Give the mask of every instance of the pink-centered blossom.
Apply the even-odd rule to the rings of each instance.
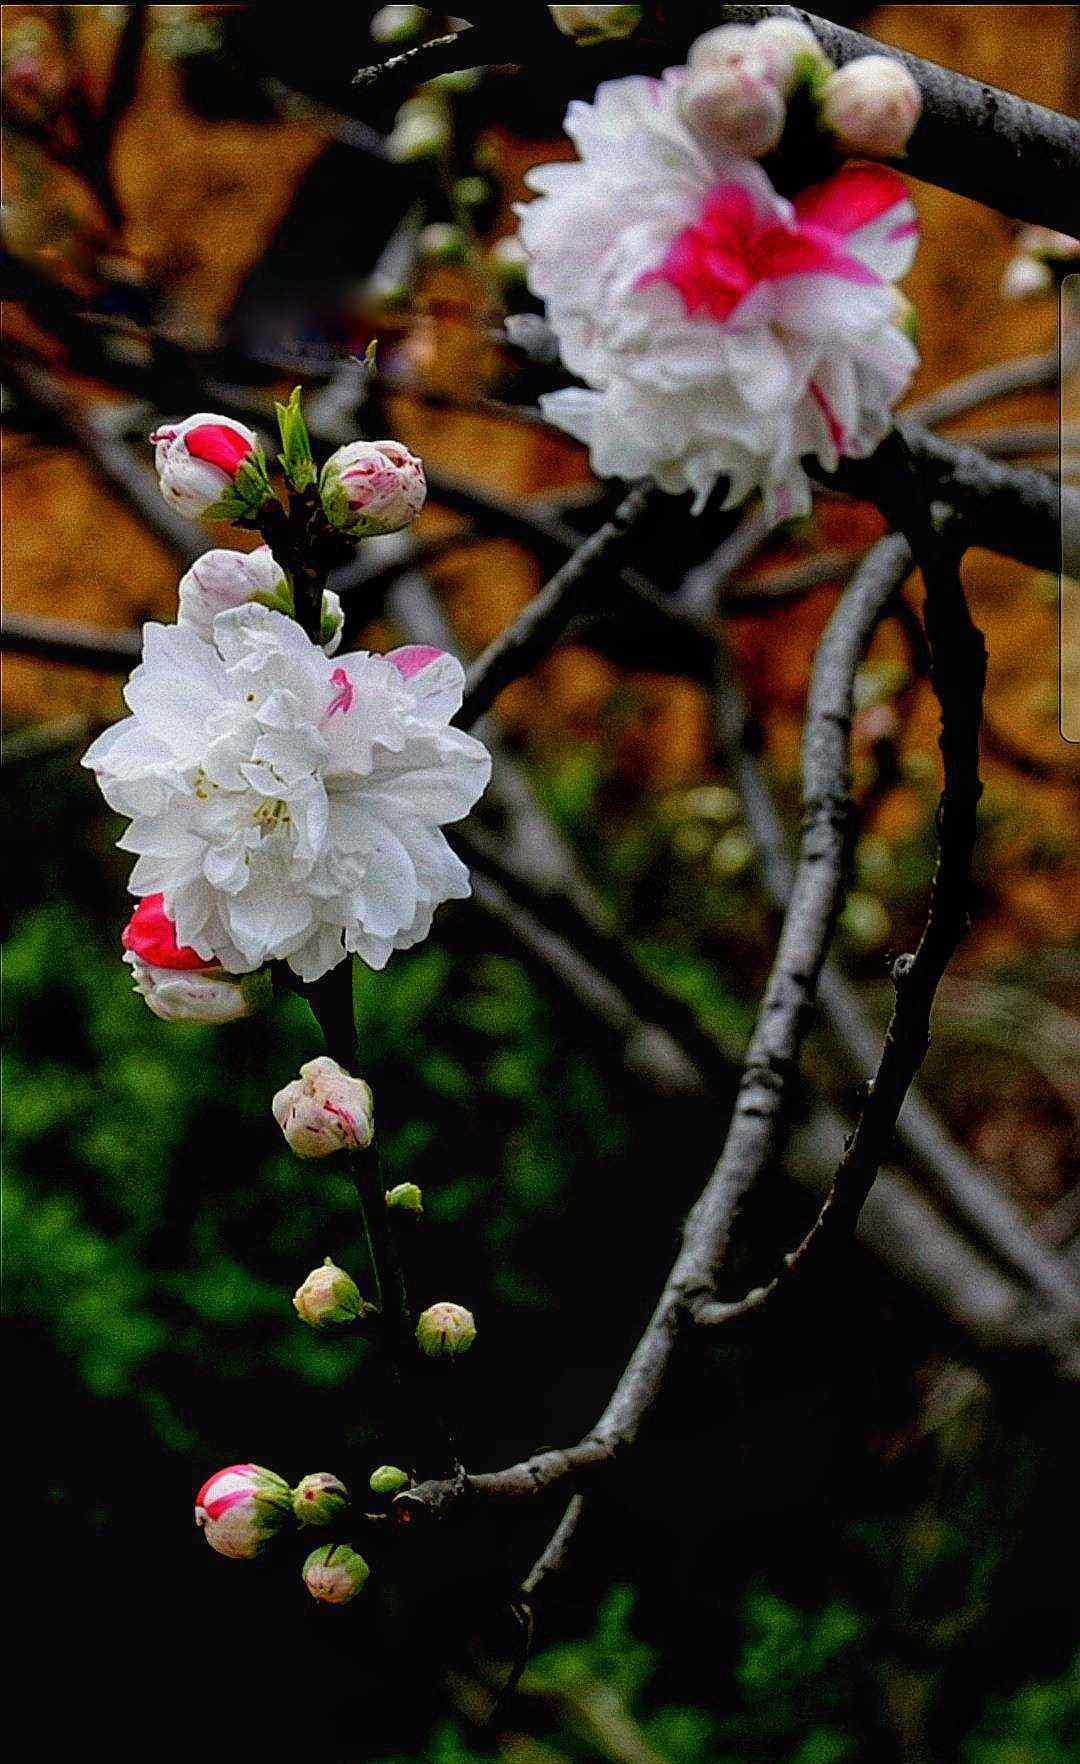
[[[450,725],[462,702],[463,669],[449,654],[413,645],[385,656],[356,651],[330,660],[293,619],[255,602],[216,615],[211,643],[184,625],[145,627],[143,660],[124,690],[132,715],[107,730],[85,754],[111,807],[132,819],[120,847],[137,855],[129,886],[137,896],[160,895],[178,945],[233,975],[249,973],[273,960],[284,960],[304,979],[313,981],[353,953],[380,969],[394,950],[411,947],[426,937],[439,904],[469,894],[468,872],[449,846],[441,827],[468,814],[488,783],[491,759],[480,741]]]
[[[150,439],[155,447],[155,460],[162,495],[170,505],[195,518],[201,516],[232,487],[240,466],[254,451],[257,443],[253,431],[231,418],[211,413],[198,413],[179,422],[164,424],[151,434]]]
[[[232,1465],[216,1473],[206,1481],[196,1496],[195,1518],[207,1541],[218,1553],[234,1559],[249,1559],[257,1555],[292,1516],[292,1492],[288,1484],[273,1472],[251,1463]]]
[[[538,167],[527,178],[540,197],[520,210],[532,291],[543,299],[566,365],[585,385],[544,396],[545,415],[588,445],[597,474],[633,479],[650,475],[667,492],[692,491],[699,510],[718,481],[725,481],[727,507],[759,489],[775,518],[806,513],[811,499],[802,459],[809,454],[830,470],[842,455],[865,456],[882,440],[919,357],[895,322],[894,283],[910,266],[918,233],[914,211],[899,175],[879,166],[851,165],[790,201],[778,194],[760,163],[716,149],[687,129],[677,109],[687,70],[673,68],[660,81],[637,76],[600,85],[593,104],[572,103],[565,124],[579,152],[578,162]]]

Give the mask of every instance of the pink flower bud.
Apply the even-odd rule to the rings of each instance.
[[[689,53],[686,79],[678,98],[678,109],[685,125],[709,144],[757,158],[774,148],[782,136],[786,113],[785,97],[774,72],[775,54],[764,54],[753,26],[723,25],[694,42]]]
[[[246,426],[227,417],[200,412],[178,423],[164,425],[149,436],[156,449],[155,458],[162,495],[172,506],[197,519],[226,493],[235,481],[238,467],[254,452],[257,437]]]
[[[349,1503],[348,1491],[343,1483],[330,1473],[312,1473],[303,1478],[293,1492],[293,1512],[300,1524],[316,1526],[330,1524],[344,1512]]]
[[[188,1021],[219,1025],[251,1016],[268,1004],[272,996],[272,983],[267,969],[235,977],[219,968],[206,971],[196,971],[157,967],[144,961],[131,950],[123,958],[131,966],[135,991],[142,997],[153,1014],[163,1021]]]
[[[257,1555],[292,1516],[292,1492],[287,1483],[273,1472],[249,1463],[229,1466],[209,1478],[196,1495],[195,1519],[213,1549],[230,1558],[247,1560]]]
[[[369,1566],[363,1558],[347,1544],[327,1544],[316,1547],[306,1559],[303,1570],[303,1579],[311,1595],[320,1602],[330,1604],[343,1604],[355,1597],[362,1589],[370,1574]]]
[[[330,1328],[350,1324],[372,1308],[363,1300],[359,1288],[349,1275],[328,1257],[323,1265],[311,1272],[294,1295],[294,1307],[302,1320],[314,1328]]]
[[[372,1091],[364,1081],[351,1076],[330,1057],[322,1056],[301,1066],[300,1076],[277,1093],[272,1102],[273,1113],[292,1150],[300,1157],[324,1157],[340,1151],[365,1149],[374,1135]]]
[[[870,55],[855,60],[829,76],[823,87],[821,116],[825,126],[834,133],[841,148],[876,159],[902,156],[921,113],[922,97],[918,86],[904,64],[888,56]]]
[[[165,909],[164,894],[158,893],[144,897],[139,903],[121,937],[124,949],[156,968],[207,972],[218,969],[219,965],[213,957],[203,957],[194,948],[178,945],[175,927]]]
[[[421,1351],[429,1358],[451,1357],[466,1352],[474,1342],[477,1333],[472,1313],[463,1307],[452,1302],[442,1301],[425,1310],[417,1322],[416,1337]]]
[[[357,441],[338,449],[325,464],[319,483],[328,519],[357,538],[395,532],[408,525],[421,512],[427,494],[423,463],[403,445],[390,439],[375,442]]]

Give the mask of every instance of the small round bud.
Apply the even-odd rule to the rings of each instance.
[[[208,510],[234,485],[239,467],[254,453],[257,443],[253,431],[230,418],[208,413],[199,413],[180,422],[164,425],[151,434],[162,497],[171,505],[196,519]]]
[[[453,188],[454,200],[463,207],[469,210],[481,209],[491,202],[494,193],[491,184],[483,177],[476,175],[466,175],[456,181]]]
[[[394,127],[385,143],[387,156],[394,164],[409,164],[441,158],[450,148],[452,136],[451,126],[442,101],[434,102],[429,98],[418,97],[408,101],[398,111]]]
[[[350,1075],[330,1057],[322,1056],[301,1066],[300,1077],[284,1087],[273,1097],[272,1112],[292,1150],[302,1158],[324,1157],[342,1151],[365,1149],[371,1143],[374,1133],[372,1089],[362,1080]]]
[[[420,257],[430,263],[461,263],[467,255],[466,238],[461,228],[449,222],[432,222],[422,229],[417,240],[417,249]]]
[[[822,87],[821,116],[825,127],[835,135],[838,143],[845,150],[875,158],[892,158],[903,154],[922,111],[922,96],[912,75],[902,63],[888,56],[871,55],[860,58],[831,74]]]
[[[731,25],[718,27],[693,43],[689,53],[686,79],[678,95],[679,114],[688,128],[709,144],[756,158],[774,149],[782,136],[786,115],[785,97],[774,73],[774,58],[762,52],[755,27]]]
[[[623,39],[633,34],[641,20],[642,7],[638,5],[552,5],[549,10],[556,28],[564,35],[586,45],[603,41]]]
[[[394,1465],[382,1465],[374,1471],[369,1480],[370,1489],[378,1496],[392,1496],[408,1485],[411,1480],[407,1472]]]
[[[293,1513],[300,1524],[318,1526],[333,1523],[349,1506],[349,1496],[345,1485],[331,1473],[313,1473],[304,1477],[292,1492]]]
[[[403,445],[390,439],[375,442],[357,441],[338,449],[324,465],[319,485],[325,510],[332,523],[356,538],[396,532],[409,525],[421,511],[427,495],[423,463]]]
[[[326,1258],[324,1264],[310,1273],[294,1295],[294,1307],[302,1321],[315,1328],[326,1329],[350,1325],[372,1308],[364,1301],[357,1285],[345,1271]]]
[[[426,21],[427,9],[414,5],[394,4],[382,7],[371,18],[369,28],[372,39],[380,44],[398,44],[410,42],[419,35]]]
[[[370,1574],[369,1566],[362,1556],[346,1544],[324,1544],[312,1551],[304,1563],[303,1579],[311,1595],[320,1602],[330,1604],[345,1604],[361,1591]]]
[[[442,1301],[425,1310],[417,1322],[416,1337],[421,1351],[429,1358],[452,1357],[467,1351],[473,1343],[477,1333],[472,1313],[463,1307],[452,1302]]]
[[[503,291],[508,293],[525,287],[529,262],[529,254],[517,234],[508,234],[494,243],[488,253],[488,265]]]
[[[387,1207],[419,1214],[423,1210],[421,1189],[415,1183],[401,1183],[386,1192],[385,1198]]]
[[[217,1552],[234,1559],[249,1559],[257,1555],[292,1516],[292,1492],[283,1478],[259,1466],[249,1463],[232,1465],[209,1478],[196,1495],[195,1519],[209,1543]]]

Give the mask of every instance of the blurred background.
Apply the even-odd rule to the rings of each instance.
[[[206,1755],[536,1764],[890,1764],[1066,1764],[1080,1755],[1075,1596],[1076,1368],[1067,1291],[1078,1270],[1077,755],[1058,735],[1058,580],[976,551],[967,575],[991,653],[976,926],[941,991],[919,1117],[878,1188],[840,1290],[798,1325],[730,1333],[673,1390],[644,1449],[592,1505],[569,1570],[546,1601],[520,1688],[485,1721],[519,1644],[510,1602],[559,1512],[488,1516],[399,1541],[346,1612],[314,1606],[299,1581],[299,1541],[243,1567],[212,1556],[191,1526],[193,1491],[220,1464],[253,1459],[290,1477],[328,1468],[356,1487],[395,1452],[393,1394],[362,1347],[299,1328],[290,1294],[324,1254],[359,1272],[358,1222],[349,1182],[289,1156],[270,1119],[269,1097],[319,1045],[301,1000],[222,1031],[158,1023],[131,990],[117,940],[130,908],[119,829],[77,758],[114,715],[144,619],[175,617],[177,579],[196,550],[245,536],[196,530],[160,501],[145,438],[159,416],[218,409],[266,429],[271,399],[302,383],[318,452],[361,434],[398,436],[428,462],[432,497],[414,536],[369,544],[347,588],[355,641],[378,648],[414,635],[473,652],[497,634],[616,495],[532,411],[556,370],[501,340],[504,314],[531,309],[511,235],[528,165],[569,152],[559,127],[567,96],[609,74],[679,58],[650,41],[568,53],[560,78],[453,75],[402,101],[350,89],[351,71],[446,21],[415,8],[4,7],[5,1251],[13,1396],[11,1601],[30,1664],[52,1664],[51,1696],[29,1707],[51,1750],[89,1741],[121,1759],[198,1746]],[[453,1383],[461,1450],[472,1469],[576,1438],[596,1417],[653,1305],[688,1208],[714,1162],[777,931],[764,854],[798,830],[798,747],[810,656],[852,563],[881,530],[874,511],[822,495],[810,520],[769,534],[711,504],[697,523],[667,499],[633,559],[660,597],[654,615],[613,588],[605,613],[500,699],[489,727],[500,783],[468,836],[478,898],[442,911],[427,944],[357,981],[357,1010],[391,1178],[421,1183],[426,1214],[409,1247],[413,1293],[425,1304],[450,1292],[477,1312],[481,1339]],[[731,1293],[766,1275],[809,1222],[838,1150],[863,1047],[888,1012],[888,958],[917,935],[933,858],[937,725],[916,630],[903,613],[885,622],[859,675],[854,764],[862,817],[828,1004],[810,1038],[789,1152],[744,1209],[730,1266]],[[1076,453],[1058,449],[1054,290],[1007,299],[1015,224],[958,196],[916,185],[924,241],[907,287],[921,318],[917,405],[973,371],[1019,361],[1000,396],[939,420],[1001,452],[1075,475]],[[1077,8],[897,5],[828,15],[1042,103],[1075,110]],[[700,605],[731,653],[719,721],[699,643],[665,609],[693,568]],[[669,41],[689,41],[712,9],[668,7]]]

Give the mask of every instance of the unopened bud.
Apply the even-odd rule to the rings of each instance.
[[[1048,263],[1027,255],[1016,255],[1009,261],[1001,279],[1000,291],[1004,299],[1014,300],[1026,298],[1050,292],[1054,286],[1053,273]]]
[[[298,1077],[273,1096],[272,1112],[292,1150],[302,1158],[324,1157],[342,1151],[365,1149],[371,1143],[374,1132],[372,1091],[364,1081],[348,1074],[337,1062],[325,1055],[303,1064]]]
[[[358,1287],[349,1275],[328,1257],[322,1266],[313,1270],[294,1294],[294,1307],[302,1321],[315,1328],[326,1329],[349,1325],[372,1309],[363,1298]]]
[[[369,26],[370,33],[374,41],[385,44],[397,44],[409,42],[418,36],[426,21],[427,9],[413,5],[396,4],[383,6],[372,16]]]
[[[562,34],[586,45],[603,41],[624,39],[634,33],[641,20],[642,7],[638,5],[555,5],[548,7],[554,23]]]
[[[683,121],[691,131],[712,145],[756,158],[774,149],[782,136],[786,114],[785,96],[774,74],[773,59],[761,51],[754,26],[726,25],[706,34],[691,46],[685,82],[678,93],[678,109]]]
[[[922,98],[918,85],[904,64],[888,56],[870,55],[855,60],[829,76],[822,89],[821,106],[822,121],[845,150],[875,158],[892,158],[903,154],[922,111]]]
[[[352,442],[337,450],[324,465],[320,485],[324,508],[331,522],[355,538],[393,533],[409,525],[421,511],[427,495],[423,462],[401,443],[391,440]]]
[[[292,1492],[293,1513],[301,1525],[320,1526],[333,1523],[349,1506],[349,1494],[344,1484],[330,1473],[313,1473],[304,1477]]]
[[[451,145],[451,130],[450,123],[441,103],[436,104],[425,98],[414,98],[403,105],[398,112],[394,127],[385,143],[387,155],[392,162],[399,164],[410,164],[443,157]]]
[[[180,580],[178,623],[188,626],[207,641],[212,641],[214,620],[218,614],[256,599],[267,605],[279,604],[287,592],[286,578],[267,544],[247,553],[227,548],[216,548],[203,553]]]
[[[387,1207],[419,1214],[422,1210],[422,1190],[414,1183],[401,1183],[386,1192],[385,1198]]]
[[[466,240],[461,228],[450,222],[432,222],[422,229],[417,240],[417,249],[421,258],[431,263],[460,263],[465,259],[467,252]]]
[[[369,1485],[373,1493],[382,1496],[392,1496],[408,1485],[411,1480],[407,1472],[394,1465],[382,1465],[374,1471],[369,1480]]]
[[[240,467],[256,452],[256,435],[244,425],[227,417],[201,412],[182,421],[161,426],[149,438],[155,446],[155,460],[162,495],[170,505],[197,519],[234,488]]]
[[[273,1472],[251,1463],[232,1465],[209,1478],[196,1495],[195,1519],[212,1548],[231,1559],[248,1559],[256,1556],[291,1517],[292,1494],[287,1483]]]
[[[134,987],[154,1014],[164,1021],[191,1021],[220,1024],[244,1018],[269,1003],[273,991],[268,971],[262,970],[243,976],[227,974],[212,956],[204,956],[193,948],[179,944],[176,929],[165,908],[162,893],[145,897],[138,905],[122,935],[125,962],[132,968]]]
[[[416,1337],[421,1351],[429,1358],[452,1357],[467,1351],[473,1343],[477,1333],[472,1313],[463,1307],[452,1302],[442,1301],[425,1310],[417,1322]]]
[[[494,243],[488,253],[488,265],[500,286],[507,293],[525,287],[529,262],[529,254],[517,234],[508,234]]]
[[[778,17],[764,19],[753,27],[753,46],[768,66],[774,81],[785,96],[789,96],[800,81],[824,77],[832,71],[833,65],[825,54],[812,30],[798,20]]]
[[[310,1594],[320,1602],[330,1604],[345,1604],[360,1592],[369,1577],[370,1569],[364,1558],[346,1544],[324,1544],[312,1551],[304,1563],[303,1578]]]

